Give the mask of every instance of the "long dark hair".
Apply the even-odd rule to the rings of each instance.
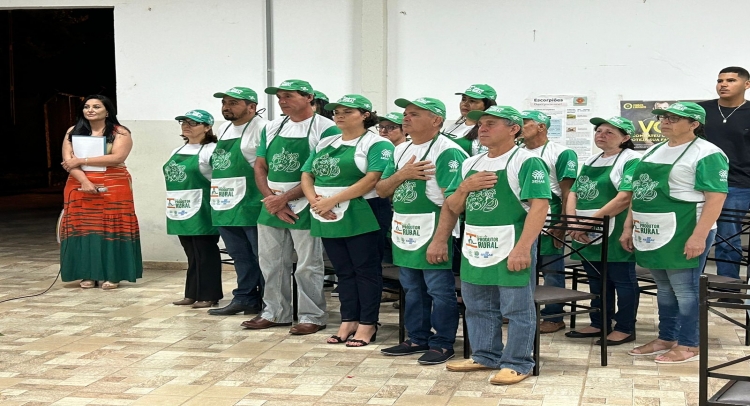
[[[464,138],[468,140],[472,140],[472,141],[478,138],[478,132],[479,128],[478,124],[475,124],[470,131],[466,134]],[[484,104],[484,110],[487,110],[489,107],[497,105],[496,101],[486,98],[482,99],[482,100]]]
[[[83,113],[83,107],[89,100],[96,99],[101,101],[108,113],[105,119],[105,128],[103,133],[106,137],[107,143],[113,143],[115,136],[117,127],[128,129],[120,124],[116,116],[116,109],[113,102],[107,97],[102,95],[95,94],[85,97],[80,106],[77,115],[77,121],[69,135],[69,140],[72,140],[72,135],[92,135],[91,125],[85,117]]]
[[[324,117],[332,120],[333,118],[333,112],[325,109],[324,106],[329,103],[328,102],[327,100],[321,99],[314,99],[314,105],[316,113]]]

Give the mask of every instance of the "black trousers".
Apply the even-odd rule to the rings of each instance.
[[[199,301],[211,301],[216,302],[223,298],[222,282],[221,275],[221,262],[218,244],[219,239],[219,235],[199,235],[197,236],[178,236],[179,240],[185,251],[188,261],[188,266],[185,287],[185,298],[193,299]]]
[[[383,279],[382,278],[381,252],[376,249],[383,241],[381,231],[377,230],[371,232],[355,236],[339,238],[322,238],[323,245],[337,275],[341,318],[342,322],[356,321],[365,325],[372,325],[378,322]]]

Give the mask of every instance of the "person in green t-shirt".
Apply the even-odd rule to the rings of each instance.
[[[459,107],[462,116],[453,124],[445,129],[443,133],[459,145],[469,156],[473,156],[486,151],[486,147],[482,146],[478,139],[478,129],[475,121],[467,117],[468,112],[475,110],[485,110],[490,107],[497,105],[496,100],[497,94],[494,88],[486,84],[473,84],[463,92],[455,94],[461,96]]]
[[[456,177],[458,170],[466,155],[457,144],[439,133],[445,118],[445,106],[439,99],[422,97],[413,100],[397,99],[394,104],[405,108],[403,124],[404,129],[412,137],[411,141],[400,144],[395,150],[391,160],[376,188],[379,197],[393,197],[392,247],[394,264],[400,266],[400,282],[405,292],[404,323],[410,338],[399,345],[380,350],[383,354],[394,356],[424,353],[417,361],[422,364],[429,365],[443,363],[454,356],[454,346],[458,321],[458,314],[454,275],[451,269],[452,251],[448,252],[436,263],[427,263],[426,251],[437,227],[439,212],[444,200],[444,191]],[[447,240],[443,248],[447,251],[452,242]]]
[[[349,94],[325,106],[326,110],[334,111],[334,121],[343,134],[321,140],[302,168],[302,189],[311,205],[311,235],[320,237],[338,278],[341,324],[337,333],[326,341],[330,344],[346,343],[347,348],[365,346],[376,339],[382,283],[382,264],[384,243],[377,215],[383,203],[374,190],[375,185],[391,159],[394,147],[390,142],[367,129],[374,126],[378,120],[369,99],[357,94]]]
[[[312,334],[326,327],[327,317],[323,286],[324,269],[321,238],[311,236],[309,204],[303,193],[300,185],[302,172],[301,168],[321,139],[341,133],[332,121],[315,113],[313,87],[305,80],[291,79],[283,82],[277,87],[266,88],[265,92],[276,96],[284,116],[269,122],[261,133],[254,170],[256,185],[263,196],[258,222],[259,263],[265,280],[263,299],[266,308],[256,317],[241,324],[250,330],[292,325],[292,299],[298,303],[299,323],[290,329],[290,334],[301,335]],[[297,281],[298,297],[292,298],[291,277]],[[295,252],[297,260],[294,274],[292,259]]]
[[[472,351],[472,359],[448,363],[447,370],[459,372],[492,369],[501,369],[489,382],[493,384],[513,384],[521,381],[531,374],[534,364],[532,353],[535,332],[537,327],[531,274],[536,270],[536,241],[545,223],[551,195],[547,168],[542,160],[530,152],[515,145],[515,138],[521,134],[523,122],[519,112],[510,106],[494,106],[484,111],[471,111],[467,117],[479,122],[479,139],[489,151],[463,161],[459,175],[446,191],[446,201],[441,212],[440,225],[436,238],[428,249],[428,261],[433,262],[440,256],[446,229],[455,222],[460,214],[465,212],[465,229],[462,241],[461,288]],[[504,343],[502,336],[503,317],[508,319],[508,340]]]
[[[590,157],[584,164],[567,200],[566,213],[572,215],[600,218],[610,215],[609,237],[620,238],[632,196],[632,176],[641,155],[635,151],[631,136],[636,132],[632,121],[616,116],[608,119],[594,117],[590,121],[595,127],[594,142],[603,152]],[[634,255],[624,250],[619,243],[612,241],[608,244],[607,259],[607,320],[603,321],[600,312],[590,313],[591,325],[581,329],[567,332],[566,337],[577,338],[600,337],[602,327],[608,332],[607,345],[619,345],[636,340],[635,324],[640,292],[636,276]],[[585,247],[581,243],[587,244],[601,235],[592,233],[588,230],[570,230],[574,248],[581,250],[572,259],[585,259],[582,263],[585,271],[589,277],[589,288],[591,293],[599,295],[604,287],[599,272],[602,268],[602,252],[601,239]],[[591,300],[591,307],[602,308],[601,297]],[[615,313],[615,292],[617,296],[617,313]],[[612,328],[613,318],[617,324]]]
[[[549,140],[548,133],[551,119],[549,115],[537,110],[525,110],[521,113],[524,120],[524,127],[523,131],[524,141],[520,146],[540,157],[547,166],[549,172],[552,195],[550,202],[550,213],[556,215],[562,214],[572,185],[576,178],[578,170],[578,158],[576,153],[571,149],[563,145]],[[542,272],[544,276],[544,285],[565,288],[565,283],[563,249],[564,230],[548,230],[551,235],[543,234],[539,237],[540,255],[537,271]],[[566,327],[562,315],[545,319],[540,323],[540,330],[542,334],[553,333]],[[546,304],[541,312],[543,316],[553,316],[564,312],[562,304]]]
[[[675,102],[666,109],[652,110],[660,121],[662,134],[667,140],[648,149],[634,170],[632,188],[632,203],[620,242],[627,252],[635,252],[636,264],[650,270],[656,283],[659,315],[659,337],[632,350],[628,354],[635,356],[657,356],[654,362],[668,364],[697,361],[699,356],[699,312],[698,281],[716,233],[716,223],[728,191],[728,176],[729,168],[727,156],[715,145],[702,138],[706,112],[701,106],[690,102]]]

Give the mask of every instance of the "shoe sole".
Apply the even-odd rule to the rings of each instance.
[[[680,364],[684,363],[691,362],[699,361],[699,354],[684,360],[676,361],[664,361],[654,360],[655,363],[662,364]]]
[[[425,353],[429,351],[427,348],[426,350],[412,351],[413,352],[403,353],[392,353],[386,352],[381,350],[381,354],[389,356],[403,356],[416,354],[421,353]]]
[[[451,359],[456,355],[454,354],[447,357],[443,360],[439,361],[418,361],[419,364],[424,365],[435,365],[444,363]]]
[[[496,385],[510,385],[515,384],[521,382],[527,378],[529,376],[528,375],[523,378],[523,379],[511,381],[502,381],[494,380],[490,379],[489,383]]]
[[[634,353],[631,351],[628,352],[629,355],[638,357],[641,356],[645,356],[660,355],[670,351],[670,349],[667,349],[663,350],[658,350],[653,352],[647,353]]]

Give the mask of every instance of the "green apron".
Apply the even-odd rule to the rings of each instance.
[[[577,195],[576,215],[590,217],[616,197],[619,192],[617,187],[613,185],[610,176],[612,170],[623,151],[619,152],[611,166],[596,167],[592,166],[603,154],[599,155],[590,165],[584,165],[576,182]],[[608,262],[633,262],[635,258],[633,253],[626,252],[617,240],[623,231],[623,226],[627,217],[627,209],[610,220],[608,234],[610,238],[608,249]],[[576,249],[581,249],[580,254],[573,254],[571,258],[580,260],[582,254],[588,261],[601,261],[601,240],[586,246],[575,241],[572,246]],[[601,235],[597,233],[588,233],[593,239]],[[610,239],[614,235],[614,240]]]
[[[427,249],[437,228],[441,207],[430,200],[426,194],[426,180],[406,180],[396,188],[393,197],[393,215],[391,231],[393,263],[398,266],[416,269],[450,269],[452,262],[452,235],[447,243],[449,259],[445,262],[438,264],[431,264],[426,260]],[[431,142],[423,157],[417,161],[424,161],[437,138],[442,135],[437,135]],[[396,161],[396,168],[412,144],[410,144]]]
[[[515,272],[507,269],[507,259],[522,233],[527,213],[509,185],[507,171],[508,164],[516,154],[519,148],[515,147],[504,168],[495,172],[498,178],[494,187],[469,193],[466,202],[466,216],[465,229],[462,242],[461,279],[466,282],[478,285],[509,286],[526,286],[530,281],[530,268]],[[465,177],[478,173],[471,167]]]
[[[563,254],[563,247],[557,249],[554,245],[554,238],[543,233],[540,237],[540,255],[559,255]],[[559,215],[562,214],[562,199],[554,193],[551,193],[551,198],[549,201],[549,214]],[[548,140],[543,147],[539,156],[546,165],[546,161],[544,161],[544,153],[549,142]],[[551,168],[547,167],[550,172],[556,169],[554,166]],[[559,185],[560,179],[557,179]]]
[[[226,140],[222,138],[231,125],[227,126],[219,138],[216,148],[211,158],[212,172],[210,203],[212,209],[211,213],[214,226],[256,226],[260,209],[262,196],[256,186],[253,167],[249,164],[243,155],[241,145],[244,133],[252,121],[252,118],[242,130],[240,137]]]
[[[366,175],[355,164],[355,155],[356,149],[363,136],[359,136],[355,146],[341,145],[337,148],[332,146],[333,142],[318,153],[312,164],[312,173],[315,177],[315,191],[318,196],[325,198],[338,194],[350,187]],[[331,211],[336,215],[336,220],[327,220],[311,210],[311,235],[316,237],[337,238],[353,236],[375,231],[380,229],[379,225],[369,204],[361,195],[354,199],[337,204]]]
[[[699,257],[687,260],[684,253],[685,244],[693,232],[697,222],[697,203],[683,201],[669,196],[669,176],[672,169],[697,139],[696,137],[672,164],[659,164],[644,161],[667,141],[658,145],[638,163],[634,172],[632,206],[634,228],[633,235],[636,261],[639,266],[650,269],[681,269],[694,268],[699,265]]]
[[[306,161],[310,154],[309,136],[316,117],[315,113],[311,120],[305,137],[299,138],[288,138],[279,136],[285,124],[289,121],[289,116],[283,120],[267,148],[266,155],[268,166],[268,186],[274,194],[279,195],[285,193],[300,184],[302,163]],[[308,209],[309,203],[305,196],[288,202],[289,208],[299,217],[293,225],[283,221],[276,216],[269,213],[264,204],[261,208],[257,223],[273,227],[295,229],[310,229],[310,213]],[[283,143],[275,142],[280,138],[285,138]]]
[[[201,146],[197,154],[193,155],[178,154],[184,146],[173,155],[167,163],[163,165],[163,169],[166,185],[166,202],[167,234],[172,235],[218,235],[218,230],[212,226],[211,213],[209,202],[210,188],[211,184],[209,180],[205,178],[199,169],[199,155],[204,146]]]
[[[466,152],[468,156],[474,156],[488,151],[486,147],[481,144],[478,139],[469,140],[465,137],[461,137],[463,138],[451,139],[458,145]]]

